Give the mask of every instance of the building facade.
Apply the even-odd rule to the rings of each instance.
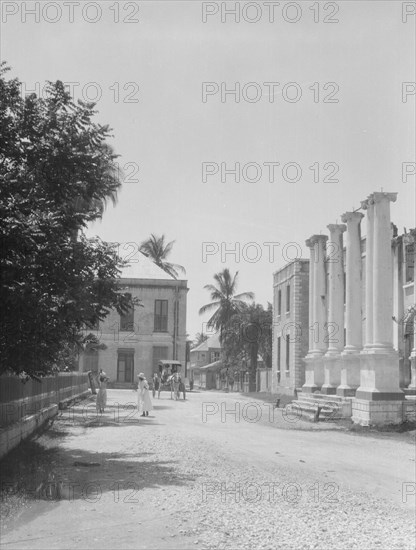
[[[110,387],[126,388],[133,387],[137,380],[138,373],[143,372],[149,381],[156,370],[159,359],[171,359],[180,361],[185,369],[186,351],[186,309],[188,288],[186,280],[176,280],[157,266],[143,254],[137,253],[138,261],[123,268],[119,282],[120,290],[129,293],[140,300],[140,304],[125,315],[120,316],[115,310],[110,312],[106,319],[92,330],[88,329],[84,332],[95,334],[104,349],[85,351],[80,358],[80,370],[97,372],[102,368],[110,379]]]
[[[274,273],[273,306],[273,352],[272,375],[272,392],[281,394],[294,395],[296,389],[300,389],[305,381],[305,371],[303,359],[308,351],[308,326],[309,304],[309,260],[298,259],[291,262],[281,269]]]
[[[327,225],[329,235],[314,234],[305,242],[310,250],[309,277],[308,320],[304,325],[308,332],[308,351],[304,357],[305,379],[297,405],[306,409],[322,397],[332,398],[344,412],[349,408],[353,422],[365,425],[399,423],[406,419],[406,413],[413,405],[405,396],[416,392],[415,301],[414,253],[415,241],[415,229],[398,236],[396,227],[390,222],[390,203],[396,201],[397,193],[375,192],[363,201],[359,210],[346,212],[341,216],[342,224]],[[284,302],[284,297],[279,298],[280,287],[276,287],[275,303]],[[366,238],[361,238],[361,223],[364,218]],[[277,356],[274,365],[277,380]]]
[[[190,350],[190,355],[189,378],[194,380],[194,386],[204,389],[216,389],[216,372],[220,367],[219,361],[222,359],[221,346],[219,338],[219,334],[214,334],[196,347]],[[201,370],[202,367],[207,367],[215,363],[215,365],[211,368]]]
[[[309,318],[309,260],[295,260],[278,271],[274,275],[274,296],[273,319],[274,328],[273,351],[273,367],[272,388],[274,393],[294,395],[305,383],[305,361],[309,348],[309,335],[312,340],[319,338],[319,325],[313,317]],[[341,237],[347,228],[340,224],[337,228],[331,227],[332,235],[325,247],[325,282],[324,289],[320,295],[320,300],[328,314],[330,305],[330,287],[336,277],[335,295],[333,298],[331,320],[327,316],[323,342],[326,352],[321,365],[321,378],[316,379],[314,374],[314,383],[303,388],[304,391],[320,391],[329,395],[337,392],[340,380],[339,361],[339,354],[343,352],[346,344],[346,274],[347,254]],[[392,279],[393,283],[392,318],[391,322],[393,349],[398,353],[399,369],[399,387],[408,393],[412,393],[412,388],[415,384],[415,376],[412,372],[411,354],[414,347],[414,292],[415,230],[397,236],[397,229],[392,224],[391,229]],[[366,306],[367,248],[366,237],[360,237],[358,278],[354,290],[355,296],[360,304],[359,311],[358,331],[360,344],[367,339]],[[338,394],[355,395],[356,388],[340,388]],[[337,247],[344,252],[337,254],[337,262],[331,262],[335,259],[334,251]],[[358,371],[355,384],[359,384]],[[288,291],[291,302],[287,303]],[[319,236],[323,241],[326,236]]]

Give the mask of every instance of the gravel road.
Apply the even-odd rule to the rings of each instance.
[[[1,548],[62,549],[66,548],[213,549],[415,549],[415,457],[414,436],[356,434],[332,424],[309,424],[287,415],[258,400],[220,392],[189,393],[186,401],[172,401],[163,393],[148,418],[138,418],[134,405],[137,393],[125,390],[109,390],[109,406],[104,415],[97,419],[92,398],[64,412],[49,431],[12,454],[3,464],[2,483],[10,491],[3,503]]]

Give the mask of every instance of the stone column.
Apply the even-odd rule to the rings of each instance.
[[[416,313],[413,320],[413,347],[410,358],[411,364],[411,379],[409,389],[416,390]],[[413,306],[416,310],[416,266],[415,266],[413,275],[414,279],[413,292]],[[413,237],[414,247],[416,247],[416,230],[413,230],[412,233]]]
[[[314,323],[310,328],[314,334],[313,341],[312,354],[322,356],[326,351],[327,347],[326,330],[327,316],[326,293],[326,277],[325,254],[325,247],[328,237],[325,235],[314,235],[313,240],[315,247],[315,261],[314,284],[314,289],[313,293],[314,297],[313,311]]]
[[[374,202],[371,196],[365,201],[361,201],[362,208],[367,211],[366,226],[366,253],[365,276],[365,343],[364,350],[371,348],[373,343],[373,254],[374,232]]]
[[[390,201],[395,201],[397,197],[397,193],[389,193],[377,192],[373,194],[374,206],[374,225],[373,280],[373,348],[378,353],[390,353],[393,349],[392,313],[393,311],[393,281],[391,241]]]
[[[344,347],[344,272],[343,249],[343,233],[346,229],[345,224],[331,224],[327,226],[330,232],[330,239],[327,245],[328,289],[328,349],[324,358],[324,384],[320,392],[327,394],[335,394],[337,387],[340,383],[341,368],[340,359],[340,354]]]
[[[397,193],[374,192],[369,198],[374,204],[373,275],[373,345],[361,354],[361,366],[360,385],[356,393],[356,397],[352,405],[352,418],[354,422],[366,425],[379,425],[391,423],[399,423],[403,421],[403,408],[402,403],[404,395],[399,386],[399,360],[398,355],[393,348],[393,282],[392,239],[390,216],[390,202],[396,200]]]
[[[312,265],[310,272],[312,275],[310,282],[310,299],[309,304],[310,308],[309,317],[310,321],[309,348],[308,354],[304,360],[306,364],[305,373],[305,383],[302,387],[303,391],[311,393],[320,389],[324,381],[323,362],[323,356],[326,350],[327,346],[325,339],[326,331],[326,281],[325,258],[325,244],[328,238],[326,235],[314,235],[306,241],[306,245],[311,249],[311,254],[310,265]]]
[[[313,242],[309,238],[305,243],[308,248],[310,253],[309,268],[309,308],[308,312],[309,316],[309,326],[312,326],[314,322],[314,308],[313,310],[314,299],[313,295],[314,289],[314,282],[315,260],[315,247]],[[313,345],[313,333],[309,330],[309,339],[308,354],[312,351]]]
[[[405,349],[404,326],[404,300],[403,283],[404,279],[403,274],[404,261],[403,252],[403,240],[402,236],[394,235],[392,239],[393,292],[393,317],[394,321],[392,325],[393,329],[393,348],[398,351],[399,359],[400,387],[405,388],[410,382],[410,373],[405,371]]]
[[[360,383],[360,365],[359,354],[362,348],[362,318],[361,303],[362,299],[361,292],[361,246],[360,223],[364,215],[359,212],[346,212],[341,219],[347,224],[346,255],[346,313],[345,317],[346,331],[346,344],[342,353],[341,374],[341,383],[337,390],[337,394],[343,396],[353,396]]]
[[[346,344],[343,353],[358,354],[362,348],[362,322],[361,299],[361,250],[360,223],[364,215],[359,212],[347,212],[342,217],[342,221],[347,223],[346,263]]]
[[[412,390],[416,390],[416,315],[414,316],[413,325],[413,340],[414,342],[413,347],[410,358],[411,364],[411,378],[410,385],[407,387]],[[414,285],[414,296],[416,296],[416,285]],[[416,307],[416,305],[413,306]]]

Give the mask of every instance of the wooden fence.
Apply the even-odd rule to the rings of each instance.
[[[41,410],[55,404],[58,405],[65,400],[85,392],[89,389],[89,381],[87,373],[59,373],[50,376],[42,377],[40,381],[34,380],[23,381],[19,377],[7,375],[0,376],[0,428],[4,428],[19,421],[26,416],[37,413]]]

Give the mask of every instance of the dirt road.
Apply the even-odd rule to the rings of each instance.
[[[48,432],[24,447],[26,455],[15,453],[3,466],[2,483],[8,485],[12,506],[2,525],[1,548],[121,548],[208,548],[363,549],[414,548],[415,474],[415,442],[410,436],[354,434],[331,424],[310,424],[258,400],[250,400],[239,395],[210,392],[188,394],[186,401],[171,401],[167,394],[163,394],[148,418],[139,418],[135,406],[137,393],[131,391],[109,390],[109,406],[104,415],[97,419],[94,402],[85,402],[65,411]]]

